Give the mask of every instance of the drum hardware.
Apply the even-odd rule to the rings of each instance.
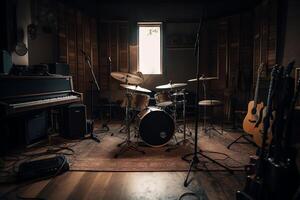
[[[168,152],[172,150],[177,149],[181,144],[184,145],[188,143],[194,144],[192,143],[194,142],[190,142],[190,140],[185,136],[187,136],[186,133],[187,129],[186,122],[186,101],[184,89],[183,91],[172,94],[172,96],[174,96],[174,115],[173,120],[174,118],[175,125],[177,129],[177,131],[183,133],[183,139],[180,141],[176,141],[175,147],[171,147],[165,150]],[[182,118],[183,116],[183,129],[182,131],[178,125],[177,114],[177,98],[180,94],[181,95],[183,96],[183,100],[179,102],[182,103],[183,109]],[[189,128],[188,130],[191,136],[191,131]]]
[[[221,101],[217,100],[210,100],[204,99],[206,100],[199,101],[198,104],[199,106],[203,106],[204,110],[203,121],[203,129],[206,134],[211,130],[215,131],[216,132],[221,135],[223,134],[223,121],[222,123],[222,127],[220,132],[218,129],[217,130],[210,119],[209,126],[207,124],[207,119],[209,119],[211,118],[207,116],[207,107],[210,107],[211,109],[216,106],[220,106],[223,105]],[[211,134],[208,135],[211,137]],[[205,97],[206,99],[206,96]]]
[[[128,84],[134,84],[138,85],[138,84],[142,83],[143,79],[140,77],[136,75],[128,73],[118,72],[112,72],[111,75],[114,78],[126,84],[127,85],[123,85],[126,89],[126,95],[125,93],[126,99],[126,105],[125,109],[126,111],[125,115],[126,131],[127,135],[125,140],[121,143],[117,145],[120,147],[122,147],[121,148],[118,153],[116,153],[114,157],[116,158],[127,151],[132,150],[145,154],[145,152],[141,150],[139,150],[137,145],[136,145],[131,141],[130,124],[129,113],[131,109],[131,102],[133,94],[134,93],[129,92],[129,90],[133,90],[138,87],[128,87]]]
[[[145,154],[145,152],[141,150],[138,149],[137,145],[136,145],[131,141],[130,136],[131,138],[130,129],[129,113],[131,101],[130,94],[127,88],[126,95],[128,103],[126,106],[126,117],[125,115],[126,127],[127,136],[126,138],[122,143],[118,144],[118,147],[124,146],[118,151],[120,152],[116,153],[114,157],[116,158],[123,153],[124,153],[129,150],[133,150],[139,152],[143,154]]]
[[[194,152],[183,156],[182,159],[190,163],[189,169],[186,177],[184,181],[184,186],[187,187],[190,182],[189,180],[189,176],[192,169],[193,168],[197,169],[198,165],[200,162],[200,160],[198,156],[201,156],[206,159],[213,162],[214,163],[225,169],[231,173],[233,173],[233,171],[224,165],[220,163],[206,155],[204,155],[202,150],[198,148],[198,130],[199,110],[198,102],[199,100],[199,96],[200,84],[199,86],[200,80],[200,51],[199,52],[200,46],[200,35],[204,19],[204,14],[205,8],[203,8],[202,13],[197,32],[197,34],[195,42],[195,52],[197,64],[196,66],[197,68],[197,75],[196,79],[197,79],[196,99],[195,104],[196,108],[195,125],[195,131],[194,148]],[[192,155],[192,159],[190,161],[186,158]],[[203,74],[201,77],[204,78]]]

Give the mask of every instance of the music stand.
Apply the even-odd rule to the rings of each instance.
[[[206,155],[204,155],[202,149],[201,151],[200,147],[198,151],[198,128],[199,112],[199,108],[198,101],[199,103],[200,77],[200,64],[199,59],[200,61],[200,54],[199,56],[200,50],[200,33],[203,25],[204,17],[204,8],[202,11],[202,15],[199,24],[197,34],[195,42],[195,52],[197,60],[197,80],[196,99],[195,104],[196,108],[195,135],[194,148],[194,152],[183,156],[182,159],[190,163],[189,169],[186,178],[184,182],[184,186],[187,187],[189,183],[188,181],[190,173],[193,167],[198,170],[201,170],[197,167],[200,162],[200,160],[198,156],[201,156],[225,169],[231,173],[234,171]],[[191,160],[189,160],[186,158],[190,156],[193,156]]]

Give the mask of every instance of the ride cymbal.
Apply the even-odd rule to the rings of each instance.
[[[168,83],[168,84],[156,86],[156,89],[171,89],[181,87],[183,87],[187,85],[186,83]]]
[[[129,84],[138,85],[142,83],[143,81],[143,79],[137,75],[129,73],[121,72],[111,72],[111,76],[117,80],[118,80],[124,83]]]
[[[199,81],[214,80],[217,80],[219,78],[217,77],[201,77],[200,76]],[[188,82],[193,82],[197,81],[197,78],[193,78],[195,79],[189,79]]]

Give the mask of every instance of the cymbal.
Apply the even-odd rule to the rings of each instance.
[[[188,94],[187,92],[175,92],[177,93],[173,93],[172,96],[182,96]]]
[[[111,72],[111,76],[117,80],[122,81],[120,82],[131,84],[137,85],[142,83],[143,81],[143,79],[137,75],[129,73],[121,72]]]
[[[201,77],[200,76],[199,81],[214,80],[217,80],[219,78],[217,77]],[[192,79],[188,80],[188,82],[193,82],[197,81],[197,78]]]
[[[120,84],[121,87],[131,90],[142,92],[150,93],[152,91],[145,88],[139,87],[141,86],[134,85]]]
[[[173,89],[174,88],[183,87],[187,85],[186,83],[168,83],[168,84],[157,86],[156,85],[156,89]]]

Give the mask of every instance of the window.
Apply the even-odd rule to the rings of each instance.
[[[161,28],[162,24],[160,23],[138,23],[138,41],[139,45],[138,54],[138,71],[142,72],[144,74],[162,74],[162,45]]]

